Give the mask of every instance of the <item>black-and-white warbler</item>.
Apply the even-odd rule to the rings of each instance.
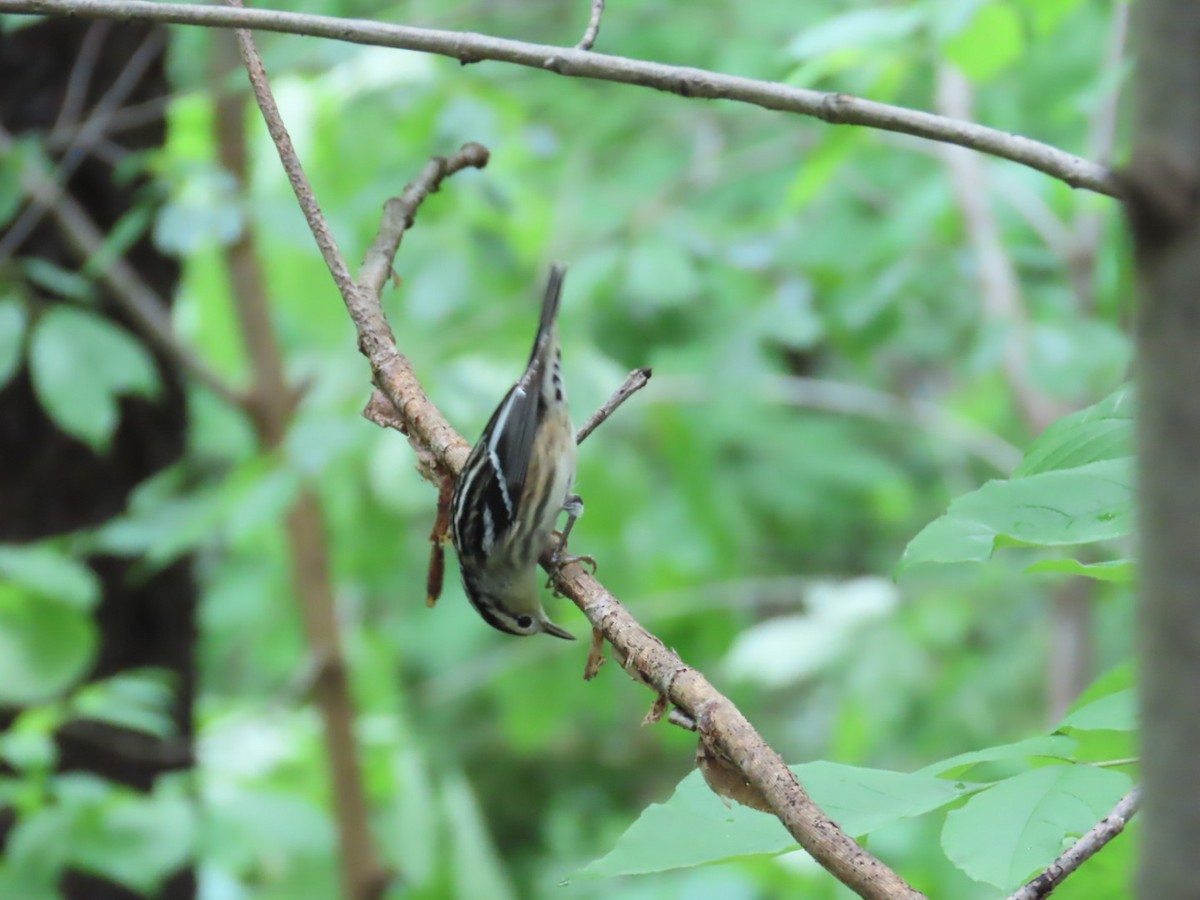
[[[576,442],[568,411],[566,393],[561,372],[561,354],[557,320],[565,266],[553,265],[543,300],[540,323],[526,370],[500,403],[471,452],[455,484],[451,503],[452,539],[458,554],[465,591],[471,603],[489,625],[507,633],[524,636],[544,632],[567,640],[574,637],[548,619],[538,595],[537,561],[549,542],[560,512],[566,510],[568,519],[556,557],[560,564],[571,561],[562,555],[570,529],[583,510],[582,500],[572,493],[576,467]]]

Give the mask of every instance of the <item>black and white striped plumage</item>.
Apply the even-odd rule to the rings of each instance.
[[[573,518],[583,507],[571,493],[575,474],[576,448],[561,371],[561,350],[556,325],[565,266],[553,265],[544,298],[539,327],[527,368],[496,409],[458,477],[452,499],[452,538],[459,557],[465,591],[470,601],[487,623],[510,634],[527,635],[543,632],[571,640],[573,636],[547,619],[538,595],[537,561],[548,543],[560,512],[566,508]]]

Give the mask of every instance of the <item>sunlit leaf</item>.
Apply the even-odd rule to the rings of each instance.
[[[49,601],[24,591],[0,584],[0,704],[22,705],[48,700],[58,695],[84,675],[91,662],[96,642],[95,626],[89,614],[69,606]]]
[[[795,176],[788,188],[786,197],[788,204],[795,208],[803,207],[813,201],[830,183],[833,178],[846,162],[853,158],[854,151],[862,145],[862,134],[854,129],[831,130],[815,148],[802,159],[797,167]]]
[[[67,718],[62,703],[52,702],[46,704],[29,706],[20,711],[5,731],[0,733],[0,757],[16,770],[46,772],[53,768],[58,758],[58,750],[54,735]]]
[[[0,582],[8,582],[19,585],[45,598],[79,610],[90,610],[100,597],[100,583],[94,572],[85,564],[46,544],[21,545],[0,545]]]
[[[1009,4],[1000,0],[994,0],[980,8],[967,26],[945,42],[943,48],[947,57],[953,62],[973,81],[987,81],[1018,59],[1022,52],[1024,41],[1019,16]]]

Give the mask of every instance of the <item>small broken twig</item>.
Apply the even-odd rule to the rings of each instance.
[[[605,6],[605,0],[591,0],[591,11],[588,25],[582,38],[575,47],[580,50],[592,50],[598,35],[600,22]]]
[[[576,434],[576,443],[580,444],[601,424],[608,418],[631,396],[646,385],[651,378],[652,370],[648,367],[643,367],[630,372],[625,381],[613,394],[578,430]]]

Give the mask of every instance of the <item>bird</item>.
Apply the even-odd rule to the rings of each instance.
[[[537,333],[525,371],[497,406],[456,480],[451,501],[451,536],[459,561],[466,597],[487,624],[510,635],[527,636],[542,633],[573,641],[575,636],[550,620],[539,598],[537,568],[538,559],[549,544],[561,511],[569,516],[553,556],[556,568],[577,560],[593,561],[588,557],[565,556],[567,537],[583,510],[583,501],[573,490],[576,471],[576,444],[561,367],[561,349],[557,321],[566,266],[553,264],[545,291]]]

